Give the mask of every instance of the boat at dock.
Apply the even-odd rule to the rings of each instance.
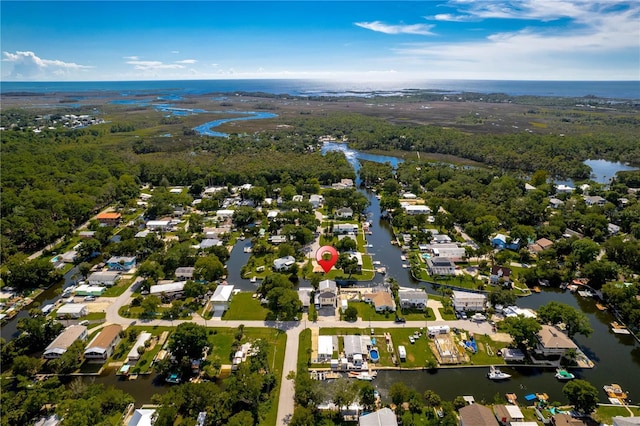
[[[629,330],[623,325],[619,324],[619,323],[615,321],[610,324],[612,328],[612,331],[617,334],[631,334]]]
[[[607,385],[603,386],[603,388],[608,397],[613,399],[617,399],[621,401],[622,402],[624,402],[628,397],[627,393],[622,389],[620,385],[616,384],[610,384],[612,385]]]
[[[571,380],[575,378],[575,375],[564,369],[557,368],[556,371],[555,377],[559,380],[564,381]]]
[[[487,376],[490,380],[504,380],[508,379],[512,376],[511,375],[503,372],[498,368],[494,366],[490,366],[490,370]]]
[[[377,372],[376,371],[368,372],[365,371],[361,372],[350,372],[349,375],[350,378],[355,378],[359,380],[367,381],[371,381],[377,376]]]

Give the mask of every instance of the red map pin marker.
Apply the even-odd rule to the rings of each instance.
[[[332,246],[327,245],[319,248],[316,253],[316,259],[318,263],[323,269],[327,274],[338,260],[338,253],[336,249]],[[329,259],[325,258],[327,254],[330,255]]]

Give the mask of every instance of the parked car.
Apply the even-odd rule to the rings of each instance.
[[[401,317],[396,317],[395,320],[396,323],[405,323],[406,321],[406,319]]]
[[[89,295],[84,297],[84,301],[95,301],[97,297]]]

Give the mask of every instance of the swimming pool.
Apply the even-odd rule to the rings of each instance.
[[[430,259],[432,256],[431,255],[427,253],[423,253],[422,255],[423,259]]]
[[[370,350],[369,357],[372,363],[373,362],[377,363],[379,360],[379,353],[377,349],[378,348],[373,348]]]

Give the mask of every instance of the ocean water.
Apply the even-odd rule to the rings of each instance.
[[[107,95],[114,92],[121,96],[132,96],[146,93],[159,96],[164,100],[176,100],[182,95],[195,94],[215,94],[241,92],[262,92],[272,94],[299,96],[356,96],[367,97],[375,95],[386,96],[402,94],[409,94],[415,90],[427,90],[440,93],[452,93],[471,92],[487,94],[492,93],[502,93],[512,96],[528,95],[558,97],[579,97],[594,96],[602,98],[640,100],[640,81],[508,81],[486,80],[440,80],[384,82],[345,82],[289,79],[273,80],[181,80],[159,81],[61,82],[0,82],[0,94],[15,92],[44,93],[62,93],[103,92]]]

